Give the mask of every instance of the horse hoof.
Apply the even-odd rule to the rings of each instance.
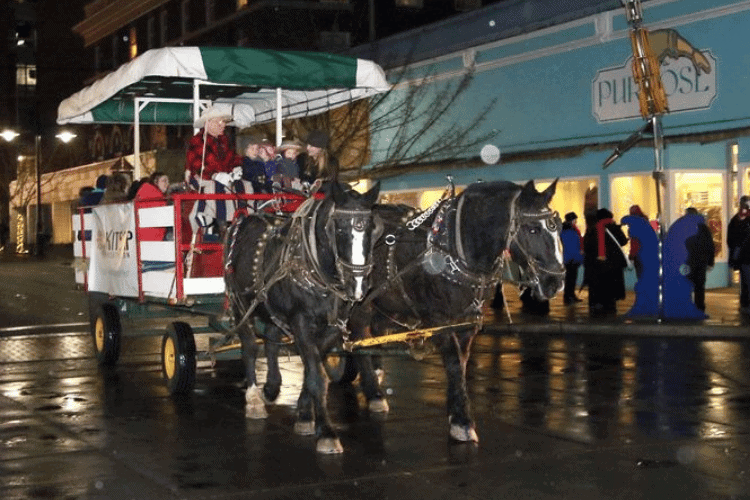
[[[369,411],[373,413],[385,413],[389,412],[389,406],[385,398],[379,398],[368,401],[368,407]]]
[[[272,390],[266,388],[269,386],[265,386],[262,392],[264,401],[269,404],[274,404],[277,399],[280,393],[280,388],[276,388]]]
[[[315,434],[315,427],[314,422],[310,421],[311,422],[301,422],[299,421],[295,423],[294,432],[298,435],[306,436],[310,436]]]
[[[258,406],[250,406],[248,405],[245,412],[246,418],[255,420],[266,419],[268,415],[267,411],[264,406],[256,407]]]
[[[263,419],[267,418],[268,414],[265,408],[265,404],[260,389],[255,385],[253,385],[246,390],[246,417],[252,419]]]
[[[342,446],[338,438],[322,438],[317,441],[316,448],[318,453],[325,454],[340,454],[344,451]]]
[[[469,426],[461,426],[453,423],[450,427],[450,437],[455,440],[461,442],[471,442],[478,443],[479,439],[475,429]]]

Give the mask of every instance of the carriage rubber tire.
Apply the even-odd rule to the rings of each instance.
[[[162,373],[165,379],[170,395],[176,395],[187,394],[193,390],[195,384],[196,370],[196,352],[195,341],[192,329],[186,322],[173,322],[168,327],[162,341]]]
[[[324,366],[329,379],[331,382],[343,385],[352,383],[358,377],[358,371],[354,356],[350,354],[329,354],[324,361]]]
[[[122,331],[120,316],[116,306],[111,303],[104,303],[99,306],[92,324],[92,335],[94,343],[95,354],[99,365],[111,367],[117,363],[120,355]]]

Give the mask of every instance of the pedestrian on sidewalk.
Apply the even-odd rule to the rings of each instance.
[[[583,262],[583,242],[581,234],[577,224],[578,215],[574,212],[570,212],[565,215],[565,220],[562,225],[561,240],[563,247],[563,258],[566,271],[564,289],[563,300],[565,304],[572,304],[582,301],[575,295],[575,289],[577,282],[579,268]]]
[[[734,269],[740,271],[740,308],[742,312],[750,313],[750,196],[741,196],[738,211],[729,222],[727,233],[727,241],[729,252],[728,264]]]
[[[715,248],[712,235],[702,215],[693,207],[689,207],[680,219],[689,221],[695,228],[695,234],[684,241],[687,252],[686,264],[688,273],[686,277],[693,283],[693,301],[697,308],[705,312],[705,287],[707,270],[714,266],[715,258]]]
[[[621,247],[627,243],[628,239],[623,232],[621,226],[614,221],[612,212],[602,207],[596,214],[596,223],[588,227],[584,239],[584,262],[589,290],[589,302],[590,314],[595,315],[616,313],[616,301],[625,298],[624,270],[627,266],[627,259]]]
[[[640,254],[640,242],[637,238],[630,236],[630,243],[629,258],[632,263],[635,270],[637,280],[639,281],[641,277],[643,268],[642,260]],[[629,213],[632,216],[640,217],[648,222],[648,218],[638,204],[630,206]]]

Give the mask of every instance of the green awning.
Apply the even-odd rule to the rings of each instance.
[[[276,120],[277,89],[282,89],[282,118],[296,118],[317,114],[390,89],[383,70],[373,62],[352,57],[310,52],[284,52],[246,48],[197,47],[170,47],[150,50],[61,102],[57,120],[59,124],[110,123],[133,123],[135,118],[134,103],[136,98],[144,100],[138,119],[145,124],[192,124],[198,113],[195,97],[204,103],[211,101],[214,106],[231,110],[237,127],[243,127]]]

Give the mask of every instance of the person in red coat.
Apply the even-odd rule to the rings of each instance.
[[[233,173],[235,177],[241,176],[241,168],[238,175],[234,172],[236,167],[242,167],[242,158],[231,146],[225,131],[227,124],[231,122],[232,118],[231,114],[213,107],[208,107],[194,124],[194,128],[201,128],[189,141],[186,156],[186,169],[190,174],[191,185],[195,188],[199,189],[197,179],[214,180],[227,186],[231,183]]]
[[[169,179],[167,175],[162,172],[156,171],[149,177],[148,181],[142,183],[135,196],[136,206],[137,209],[162,206],[166,205],[166,193],[169,186]],[[167,232],[167,227],[138,227],[138,233],[139,241],[163,241]]]
[[[233,149],[225,132],[226,127],[232,120],[232,114],[216,107],[208,107],[194,123],[194,127],[201,129],[189,140],[186,156],[186,179],[190,188],[202,194],[252,193],[252,187],[248,190],[242,180],[242,157]],[[217,232],[235,212],[237,206],[231,201],[200,200],[195,205],[189,218],[192,230],[196,232],[200,227],[206,228],[207,234]]]

